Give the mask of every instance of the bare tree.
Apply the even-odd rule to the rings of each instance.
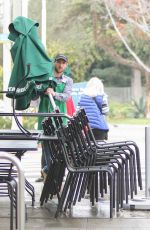
[[[115,20],[112,15],[109,5],[109,3],[110,1],[110,5],[114,13],[115,12],[118,18],[123,18],[126,22],[131,23],[139,29],[140,29],[147,34],[146,35],[150,36],[150,30],[148,34],[148,24],[146,22],[145,16],[142,17],[140,13],[138,18],[138,8],[139,8],[137,4],[136,5],[134,0],[133,3],[134,4],[130,6],[129,4],[130,0],[127,4],[127,2],[122,0],[122,3],[120,8],[116,7],[118,6],[118,1],[112,0],[105,0],[105,2],[106,8],[111,20],[114,27],[117,33],[124,44],[130,53],[135,59],[146,71],[150,72],[150,68],[146,65],[143,62],[130,47],[123,34],[118,28],[116,24]],[[141,16],[143,20],[141,22]],[[130,11],[133,9],[134,9],[134,11]],[[143,29],[146,27],[147,29]],[[140,0],[137,1],[140,2]],[[115,2],[114,3],[114,4],[111,3]],[[119,4],[120,6],[120,3]]]
[[[136,33],[135,37],[138,39],[141,35],[145,42],[149,42],[150,40],[150,13],[149,15],[150,9],[150,1],[144,0],[127,0],[129,1],[123,0],[103,0],[104,3],[108,14],[114,27],[114,28],[122,42],[123,42],[125,46],[129,52],[136,61],[141,68],[145,71],[146,80],[147,94],[147,115],[149,118],[150,114],[150,54],[148,54],[145,63],[136,52],[130,45],[131,44],[129,40],[128,33],[126,30],[128,24],[132,29],[133,33]],[[119,26],[118,21],[119,23],[125,26]],[[98,1],[101,2],[101,0]]]

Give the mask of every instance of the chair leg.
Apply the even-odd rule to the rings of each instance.
[[[6,182],[8,185],[8,192],[10,200],[10,230],[13,230],[13,221],[14,215],[12,214],[14,214],[13,210],[14,202],[14,189],[12,181],[8,181]]]
[[[27,192],[31,195],[32,201],[32,206],[34,206],[35,198],[35,193],[34,188],[27,180],[26,178],[25,180],[25,188]]]
[[[55,218],[57,218],[59,214],[60,211],[61,213],[65,200],[68,189],[68,186],[72,180],[73,174],[68,173],[65,183],[64,187],[63,188],[62,195],[61,193],[60,201],[59,201],[55,215]]]
[[[113,175],[109,174],[110,176],[110,186],[109,184],[110,188],[110,218],[114,217],[113,216]]]

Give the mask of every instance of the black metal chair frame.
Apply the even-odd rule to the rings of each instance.
[[[67,153],[69,146],[71,150],[73,159],[77,163],[76,167],[80,167],[88,155],[89,159],[85,166],[92,167],[108,167],[114,177],[111,181],[111,185],[113,188],[113,198],[111,201],[114,209],[116,202],[116,210],[119,211],[119,207],[123,208],[123,200],[126,200],[126,204],[128,201],[129,190],[131,198],[133,198],[133,191],[137,195],[136,172],[136,166],[138,173],[137,175],[140,188],[141,190],[142,188],[139,152],[137,145],[132,141],[109,143],[101,143],[99,146],[92,135],[92,132],[89,126],[87,117],[84,111],[79,111],[79,113],[71,119],[68,125],[68,128],[64,129],[63,123],[60,117],[54,116],[53,119],[49,118],[45,120],[44,126],[45,134],[54,135],[61,126],[61,131],[60,145],[61,147],[64,143],[68,143],[62,148],[63,150],[64,158]],[[59,161],[63,162],[62,155],[60,159],[54,156],[55,162],[49,171],[41,196],[41,206],[44,201],[47,202],[50,194],[51,199],[53,196],[53,194],[57,194],[58,200],[59,202],[56,217],[60,211],[61,213],[64,202],[63,200],[65,195],[67,199],[64,209],[70,208],[71,204],[75,205],[77,200],[80,201],[82,197],[84,197],[87,187],[90,193],[90,198],[93,205],[94,205],[94,199],[98,200],[98,194],[97,190],[98,184],[98,178],[105,177],[105,180],[101,183],[100,190],[101,196],[103,196],[103,188],[107,193],[107,185],[105,173],[101,171],[96,173],[92,178],[95,178],[89,183],[87,182],[90,177],[86,174],[91,174],[86,171],[86,173],[68,174],[69,175],[66,183],[71,183],[69,195],[65,192],[64,196],[60,195],[60,190],[62,183],[63,174],[61,174],[61,179],[58,184],[59,173],[58,172],[56,179],[53,173],[57,161],[57,165]],[[72,141],[68,142],[69,136],[64,140],[64,137],[68,131],[72,137]],[[50,187],[51,183],[53,183],[53,186],[51,186],[51,191],[45,188]],[[96,158],[91,158],[89,157],[95,153]],[[51,148],[50,152],[56,152],[58,151],[51,151],[54,149]],[[49,144],[52,147],[51,144],[53,145],[51,140]],[[55,126],[51,124],[55,121]],[[78,155],[74,156],[75,151]],[[95,189],[92,192],[91,188]],[[81,192],[76,192],[80,189]],[[65,168],[64,164],[62,168]],[[82,187],[80,184],[82,181]],[[69,187],[69,184],[65,185]],[[111,212],[111,216],[112,216],[112,209]],[[65,160],[66,167],[67,164]],[[60,188],[57,190],[58,186]],[[131,148],[134,147],[135,149]],[[69,172],[69,165],[68,170]]]
[[[61,132],[64,136],[66,132],[63,126],[62,117],[65,117],[69,119],[71,124],[72,124],[71,129],[73,137],[78,134],[76,140],[74,137],[72,143],[74,152],[78,153],[78,162],[82,163],[82,156],[84,160],[87,154],[89,158],[87,165],[91,167],[103,167],[107,166],[111,172],[113,176],[113,182],[111,186],[113,186],[113,199],[111,200],[114,208],[116,202],[116,210],[118,211],[121,206],[122,208],[123,201],[125,198],[127,203],[128,201],[129,190],[131,198],[133,197],[133,192],[137,195],[137,185],[136,181],[138,178],[138,184],[141,190],[142,186],[141,172],[139,150],[137,145],[132,141],[126,141],[110,143],[103,143],[97,144],[93,136],[92,130],[90,128],[87,117],[84,110],[79,110],[72,120],[71,118],[63,114],[59,113],[45,114],[40,113],[34,114],[27,114],[32,116],[39,116],[50,117],[48,123],[49,124],[45,123],[45,135],[49,135],[52,137],[55,135],[60,126],[62,130]],[[62,157],[63,151],[59,149],[59,155],[52,154],[52,161],[50,169],[41,196],[41,205],[45,201],[47,201],[50,195],[51,199],[56,193],[59,201],[61,200],[60,190],[62,185],[63,177],[65,171],[66,163]],[[70,207],[69,202],[72,203],[72,199],[75,205],[78,195],[78,201],[84,196],[86,189],[84,188],[88,188],[90,192],[96,194],[90,196],[93,205],[95,198],[97,202],[98,193],[97,195],[98,180],[101,178],[104,178],[104,180],[101,184],[100,192],[103,197],[103,190],[107,193],[107,184],[110,185],[109,178],[106,182],[106,172],[98,172],[93,176],[88,176],[89,172],[84,173],[86,174],[80,173],[80,177],[71,175],[70,174],[69,178],[73,177],[74,181],[83,181],[83,184],[80,189],[83,191],[80,194],[76,192],[74,195],[74,199],[72,198],[71,191],[66,203],[65,208]],[[50,152],[54,152],[51,150],[58,150],[57,146],[62,147],[62,140],[50,140],[46,139],[45,142]],[[46,187],[49,183],[50,178],[53,185],[50,192]],[[90,177],[94,178],[90,183],[86,183]],[[96,192],[92,192],[91,188],[93,185]],[[21,112],[20,116],[28,116],[26,114],[22,114]],[[90,155],[95,154],[96,157],[92,158]],[[59,171],[54,169],[59,165]],[[72,184],[70,192],[75,185]],[[69,127],[67,132],[70,132]],[[80,186],[78,182],[78,184],[78,189]],[[31,136],[26,138],[32,138]],[[54,179],[52,175],[55,175]],[[17,113],[16,116],[19,116]]]
[[[112,159],[114,158],[115,160],[117,156],[118,160],[119,158],[125,162],[125,160],[130,160],[130,181],[131,189],[133,186],[132,180],[133,180],[132,174],[132,170],[133,166],[131,157],[130,156],[126,151],[119,148],[118,149],[114,147],[115,148],[104,147],[100,149],[97,148],[97,146],[95,146],[92,144],[91,143],[89,135],[85,143],[87,144],[88,148],[91,148],[91,151],[95,151],[95,148],[100,151],[97,151],[97,164],[99,164],[102,157],[106,159],[106,160]],[[85,141],[83,137],[82,138],[82,134],[84,127],[79,128],[78,125],[77,121],[74,125],[74,129],[77,129],[76,131],[76,135],[78,135],[79,134],[81,139]],[[87,127],[86,125],[86,131],[85,136],[86,138],[88,134],[87,131]],[[133,197],[133,189],[132,189],[131,190],[131,197]],[[123,202],[122,200],[122,205],[120,206],[123,206]],[[121,156],[124,155],[125,157]],[[131,165],[132,163],[132,167]],[[78,129],[77,128],[78,126]],[[107,156],[107,159],[106,158]]]
[[[0,197],[9,197],[10,199],[10,230],[13,230],[13,226],[14,226],[13,222],[14,218],[14,208],[15,210],[15,225],[17,230],[17,185],[16,176],[13,171],[12,168],[12,164],[10,163],[6,163],[6,162],[4,163],[0,163]]]

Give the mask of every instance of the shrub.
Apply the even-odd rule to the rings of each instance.
[[[27,129],[28,130],[32,130],[37,129],[37,118],[35,117],[24,117],[23,120],[23,127]]]
[[[3,69],[1,65],[0,66],[0,91],[4,90],[3,89]],[[2,93],[1,95],[0,93],[0,99],[4,98],[3,97]]]
[[[0,117],[0,125],[1,129],[10,129],[11,127],[11,123],[12,123],[10,118],[6,117]]]
[[[141,97],[139,100],[139,101],[134,100],[133,102],[132,100],[132,103],[134,107],[134,117],[137,118],[144,118],[146,115],[146,102],[144,98],[145,97]]]
[[[123,103],[125,104],[116,102],[110,102],[109,107],[110,108],[109,115],[110,118],[122,119],[123,118],[133,118],[134,116],[134,108],[132,104],[130,103]]]

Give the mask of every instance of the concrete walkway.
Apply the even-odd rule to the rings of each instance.
[[[91,207],[88,199],[83,199],[81,203],[72,208],[71,212],[61,216],[57,219],[54,218],[54,214],[57,206],[57,200],[50,201],[41,208],[39,202],[41,191],[42,191],[43,183],[36,183],[35,181],[40,175],[40,166],[41,148],[37,152],[27,153],[23,156],[22,161],[23,166],[25,170],[25,174],[27,179],[32,183],[35,188],[36,196],[35,206],[33,208],[31,205],[31,197],[27,193],[25,194],[26,198],[27,210],[28,217],[25,225],[25,229],[30,230],[38,229],[45,230],[52,229],[77,230],[81,229],[88,230],[96,230],[101,229],[106,230],[113,229],[117,230],[121,229],[126,230],[136,230],[140,229],[143,230],[150,229],[150,211],[140,210],[139,211],[121,210],[118,214],[114,213],[113,219],[109,219],[109,201],[101,199],[100,205],[98,205]],[[118,126],[111,126],[109,134],[109,141],[130,140],[135,141],[138,145],[140,149],[143,183],[145,179],[145,152],[144,145],[145,141],[144,138],[145,130],[144,126],[135,126],[122,125]],[[9,202],[8,198],[0,198],[0,230],[5,230],[9,229]],[[145,196],[145,191],[138,191],[137,201]]]

